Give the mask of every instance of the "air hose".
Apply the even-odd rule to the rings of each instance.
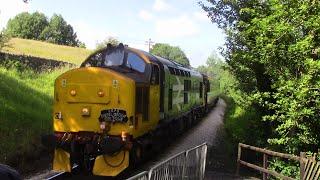
[[[106,164],[111,167],[115,168],[120,166],[124,161],[126,156],[126,152],[124,151],[122,152],[124,153],[122,161],[118,164],[117,165],[113,165],[108,162],[105,157],[105,155],[103,155],[103,158]],[[112,157],[117,156],[120,152],[119,150],[119,152],[112,155],[111,154]]]

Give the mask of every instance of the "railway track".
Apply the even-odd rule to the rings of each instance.
[[[195,134],[200,134],[207,136],[207,140],[213,138],[206,134],[202,134],[201,129],[203,129],[202,121],[207,120],[209,120],[208,117],[203,117],[201,121],[192,128],[187,131],[180,136],[174,140],[178,143],[173,146],[173,144],[169,144],[165,149],[166,150],[160,153],[157,153],[157,156],[152,158],[148,159],[142,164],[133,168],[131,168],[124,172],[119,175],[118,177],[114,178],[109,178],[90,175],[85,175],[81,174],[80,170],[78,171],[76,170],[80,168],[77,165],[73,167],[73,171],[77,172],[75,173],[70,174],[72,173],[63,172],[57,173],[48,177],[43,179],[51,180],[66,179],[113,179],[111,180],[118,179],[126,179],[142,171],[149,169],[149,167],[153,166],[158,163],[162,161],[164,159],[166,159],[172,155],[198,144],[202,143],[203,137],[197,137],[200,136]],[[196,136],[188,134],[189,133],[194,134]],[[213,103],[216,104],[218,100],[217,100]],[[194,137],[191,140],[190,137]],[[211,132],[207,132],[205,133],[209,133]],[[214,109],[211,110],[215,111]],[[210,113],[209,111],[208,116]]]
[[[70,173],[66,172],[59,172],[55,174],[51,176],[50,176],[47,178],[44,179],[48,180],[52,180],[63,179]],[[78,168],[80,167],[78,165],[74,165],[72,168],[72,171],[74,171]]]

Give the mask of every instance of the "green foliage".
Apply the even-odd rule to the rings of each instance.
[[[102,49],[103,48],[107,46],[108,43],[109,45],[109,43],[114,46],[116,46],[120,44],[120,41],[114,37],[109,37],[107,38],[101,42],[98,42],[96,45],[96,50]]]
[[[10,63],[5,66],[7,67],[0,66],[0,76],[1,80],[0,85],[0,120],[1,124],[0,129],[0,163],[18,163],[18,167],[23,163],[21,157],[26,158],[40,152],[40,135],[52,131],[52,124],[51,117],[52,111],[53,86],[55,78],[66,70],[66,69],[57,70],[50,73],[43,73],[39,74],[27,69],[19,63]]]
[[[158,56],[171,60],[175,61],[183,65],[190,66],[189,60],[186,56],[184,52],[177,46],[172,46],[168,44],[160,43],[156,43],[152,48],[150,52],[151,53]]]
[[[231,77],[227,76],[230,74],[225,74],[226,76],[227,77],[222,77],[224,76],[223,74],[226,73],[224,68],[226,65],[217,55],[215,52],[212,52],[212,53],[208,58],[205,65],[200,66],[196,69],[200,72],[207,75],[209,79],[210,85],[210,93],[214,95],[218,95],[222,93],[225,93],[223,87],[225,85],[222,79],[228,79]],[[222,89],[221,87],[222,85]]]
[[[319,118],[319,72],[320,22],[320,1],[269,0],[271,1],[250,0],[236,0],[232,1],[218,0],[209,0],[209,4],[200,3],[204,10],[208,12],[212,21],[225,30],[227,36],[226,41],[226,47],[223,51],[226,61],[239,83],[239,88],[252,100],[255,110],[264,117],[256,121],[266,120],[265,132],[269,135],[269,144],[276,149],[282,149],[290,153],[296,153],[309,150],[313,151],[317,149],[320,141],[320,137],[318,131],[320,125]]]
[[[6,34],[13,37],[16,37],[28,39],[39,39],[39,37],[41,33],[45,28],[48,24],[47,18],[46,17],[43,13],[35,12],[31,14],[27,12],[24,12],[17,15],[12,19],[9,20],[7,24],[6,30]]]
[[[66,22],[61,15],[54,14],[51,18],[49,23],[42,32],[39,38],[48,42],[57,44],[61,45],[78,46],[78,43],[77,36],[73,29],[71,25]]]
[[[203,73],[208,75],[210,82],[211,87],[211,91],[216,95],[220,95],[227,103],[227,107],[225,115],[225,127],[228,134],[234,144],[236,145],[240,142],[251,144],[259,145],[260,146],[265,145],[266,138],[265,137],[265,132],[260,130],[264,128],[265,123],[257,120],[262,118],[258,111],[256,112],[251,99],[243,91],[239,90],[239,83],[236,78],[232,75],[230,71],[230,67],[221,59],[218,56],[214,51],[208,58],[205,66],[200,66],[196,69]]]
[[[253,106],[248,104],[248,102],[244,102],[246,103],[245,107],[243,104],[238,103],[242,101],[236,101],[239,100],[243,100],[239,92],[231,91],[225,96],[220,96],[225,100],[227,104],[227,108],[225,114],[225,128],[235,147],[239,142],[249,144],[253,144],[257,146],[262,147],[266,145],[266,133],[260,129],[264,129],[265,123],[256,120],[261,118],[261,114],[258,113]]]
[[[269,162],[268,160],[269,165],[269,169],[279,173],[286,176],[292,177],[296,179],[300,179],[300,166],[299,162],[285,161],[282,160],[284,159],[276,158],[272,158]],[[271,179],[275,179],[273,176]]]
[[[84,43],[80,41],[78,43],[78,47],[80,48],[84,48],[85,50],[86,46],[85,43]]]
[[[282,78],[275,84],[278,88],[272,95],[274,102],[268,102],[267,107],[277,113],[275,113],[264,117],[265,120],[270,121],[276,124],[275,135],[273,138],[269,139],[269,143],[277,145],[281,148],[285,148],[287,152],[294,153],[299,153],[300,150],[317,152],[320,141],[319,133],[320,123],[319,121],[320,117],[320,98],[319,100],[320,92],[320,62],[318,61],[309,60],[305,62],[305,72],[298,78],[286,79],[288,78]]]
[[[17,15],[12,19],[9,20],[5,31],[6,34],[12,37],[16,37],[20,38],[38,40],[42,40],[56,44],[72,46],[85,47],[84,43],[79,41],[75,32],[74,31],[72,26],[65,21],[61,15],[54,14],[49,21],[43,13],[35,12],[31,14],[27,12],[24,12]]]
[[[199,71],[203,73],[204,73],[210,77],[214,78],[215,79],[219,79],[221,77],[221,73],[224,69],[223,70],[223,66],[226,66],[226,63],[219,57],[215,51],[213,51],[208,58],[206,62],[206,65],[199,66],[197,69]]]
[[[7,43],[9,39],[9,37],[5,34],[2,32],[0,32],[0,50],[7,45]]]

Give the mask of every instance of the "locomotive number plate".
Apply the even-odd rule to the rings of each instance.
[[[109,109],[105,110],[102,110],[99,118],[100,121],[118,122],[124,122],[124,123],[128,121],[128,120],[127,116],[126,111],[119,109]]]

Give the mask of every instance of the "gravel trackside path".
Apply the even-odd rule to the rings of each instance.
[[[143,164],[144,170],[148,170],[151,167],[167,159],[176,154],[201,144],[206,142],[208,146],[207,160],[206,171],[206,179],[240,179],[234,176],[233,177],[234,172],[235,158],[229,156],[228,147],[226,138],[226,134],[224,128],[224,115],[226,107],[226,104],[223,99],[219,99],[216,105],[211,112],[194,127],[177,139],[176,142],[171,143],[169,147],[160,155],[150,162],[144,165]]]

